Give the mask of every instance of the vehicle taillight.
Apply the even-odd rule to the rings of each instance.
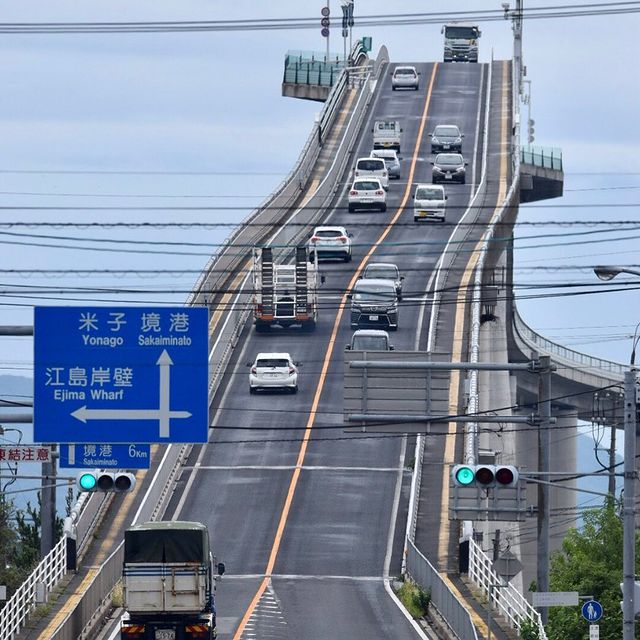
[[[349,195],[356,196],[354,195],[358,195],[358,191],[354,190],[351,190]]]
[[[343,236],[341,236],[337,239],[340,240],[344,245],[347,241],[347,237]]]
[[[384,195],[384,190],[378,190],[374,193],[377,195]]]
[[[254,375],[257,375],[257,367],[255,366],[254,365],[251,369],[251,373]]]
[[[388,175],[386,170],[384,171],[383,171],[382,175],[383,177],[387,177],[387,175]]]
[[[310,241],[313,243],[317,242],[318,238],[319,237],[314,236],[312,237],[311,237]]]
[[[357,177],[361,174],[360,173],[357,169],[355,172],[355,176]]]
[[[289,375],[292,375],[296,372],[295,368],[294,368],[290,366],[289,369]]]

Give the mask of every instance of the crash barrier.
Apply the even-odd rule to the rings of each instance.
[[[472,538],[469,542],[469,577],[487,596],[487,606],[498,611],[508,622],[512,628],[519,629],[523,622],[529,621],[534,624],[538,633],[538,640],[548,640],[540,615],[515,587],[500,577],[492,568],[492,561]]]
[[[49,553],[39,564],[31,574],[6,603],[0,612],[0,638],[9,640],[17,635],[24,624],[30,612],[39,604],[44,604],[48,594],[60,581],[64,577],[67,567],[67,542],[64,535]]]
[[[522,146],[520,153],[520,163],[533,165],[539,167],[551,169],[559,171],[563,171],[562,156],[562,151],[558,148],[553,148],[529,146]]]
[[[413,541],[410,541],[407,550],[407,573],[410,578],[423,589],[430,592],[430,606],[434,606],[443,619],[460,640],[478,640],[478,635],[469,612],[465,606],[442,578],[439,573],[427,559],[416,547]]]
[[[336,96],[330,96],[292,171],[287,178],[266,201],[240,224],[209,262],[187,302],[191,306],[207,305],[212,301],[209,292],[221,287],[231,274],[239,272],[243,261],[248,260],[252,246],[263,241],[275,226],[279,228],[279,246],[294,247],[310,230],[332,198],[372,97],[371,83],[364,81],[356,89],[355,105],[351,117],[345,125],[345,133],[325,178],[304,209],[292,214],[290,210],[302,191],[313,169],[321,149],[317,128],[324,122],[325,132],[332,126],[346,92],[351,88],[344,73],[344,81],[339,81],[332,89]],[[101,603],[107,601],[121,574],[123,545],[120,545],[101,567],[96,571],[78,604],[52,636],[52,640],[72,640],[85,637],[99,612]],[[233,349],[249,315],[250,292],[241,289],[235,296],[231,309],[210,345],[210,373],[209,402],[214,397]],[[169,445],[133,523],[159,519],[171,494],[181,461],[187,459],[190,445]],[[374,64],[370,66],[367,78],[378,77],[388,60],[387,49],[382,47]],[[289,230],[286,225],[294,218],[297,225]],[[360,61],[364,56],[354,49],[354,53]]]

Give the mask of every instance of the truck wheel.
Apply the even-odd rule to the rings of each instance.
[[[266,333],[268,332],[270,328],[269,324],[268,324],[264,322],[256,322],[255,329],[257,333]]]
[[[316,321],[314,320],[310,320],[308,321],[304,321],[302,324],[302,331],[308,333],[314,332],[316,328]]]

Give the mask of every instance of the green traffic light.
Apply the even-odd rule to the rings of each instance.
[[[471,467],[463,466],[457,470],[456,474],[456,478],[457,482],[461,485],[467,485],[471,484],[474,480],[475,475],[473,470]]]
[[[81,488],[86,491],[90,491],[94,489],[96,485],[96,479],[94,474],[90,473],[83,473],[80,477],[78,482]]]

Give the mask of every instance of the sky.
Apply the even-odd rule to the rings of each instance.
[[[9,34],[0,39],[2,98],[0,106],[0,197],[1,291],[20,286],[20,295],[3,295],[0,324],[31,324],[33,304],[75,304],[85,300],[182,304],[208,259],[229,232],[229,227],[188,227],[188,223],[237,223],[272,192],[292,168],[322,105],[280,96],[285,51],[327,49],[318,28],[293,30],[135,34]],[[520,222],[562,221],[567,226],[517,227],[516,276],[521,314],[531,326],[553,340],[601,357],[628,363],[632,335],[640,317],[640,290],[630,285],[620,292],[571,295],[560,285],[581,283],[598,288],[591,269],[595,263],[640,264],[635,226],[583,226],[584,221],[640,221],[640,128],[638,124],[638,73],[623,50],[635,41],[639,17],[631,15],[524,21],[523,60],[531,83],[531,116],[535,121],[536,145],[562,148],[565,171],[564,198],[521,207]],[[276,0],[272,3],[197,1],[111,1],[9,0],[3,4],[2,22],[211,20],[284,17],[319,18],[322,3]],[[374,54],[384,43],[393,62],[424,62],[442,59],[440,25],[358,27],[359,16],[443,10],[440,2],[356,0],[354,38],[372,35]],[[513,38],[509,21],[481,22],[480,61],[511,58]],[[1,373],[31,375],[31,340],[4,337],[0,369]],[[29,222],[68,223],[185,223],[185,228],[120,228],[15,226]],[[115,296],[106,291],[85,296],[67,287],[139,288],[140,294]],[[500,9],[500,3],[459,0],[455,10]],[[341,54],[342,40],[336,27],[330,39],[331,50]],[[108,274],[71,273],[77,269],[122,271]],[[332,16],[341,14],[338,0],[330,0]],[[6,270],[43,270],[36,275]]]

